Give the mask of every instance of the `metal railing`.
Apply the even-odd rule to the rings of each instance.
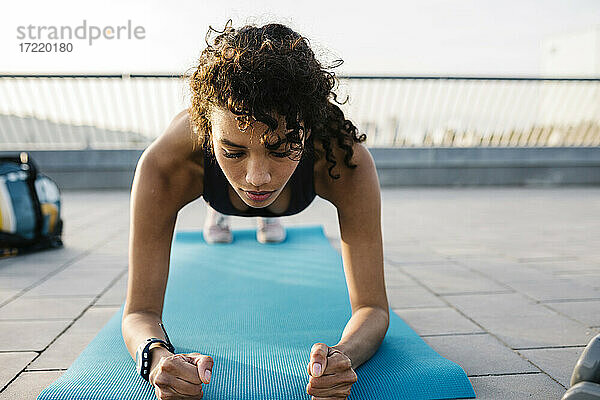
[[[448,146],[453,147],[494,146],[600,146],[600,78],[466,77],[402,76],[387,77],[363,76],[341,76],[337,90],[340,100],[349,95],[349,102],[341,107],[349,118],[368,136],[368,145],[374,147]],[[138,148],[142,148],[163,132],[173,117],[190,103],[187,80],[175,75],[13,75],[0,75],[0,150]]]

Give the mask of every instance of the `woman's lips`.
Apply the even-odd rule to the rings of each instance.
[[[274,192],[274,191],[265,192],[245,191],[244,191],[247,197],[252,200],[254,201],[258,201],[259,202],[267,200]]]

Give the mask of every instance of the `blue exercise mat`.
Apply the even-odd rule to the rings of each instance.
[[[199,232],[177,233],[172,249],[170,273],[166,291],[163,318],[168,334],[178,353],[198,352],[214,357],[214,368],[210,384],[204,386],[204,400],[270,400],[311,399],[305,390],[308,379],[306,369],[312,345],[318,341],[331,345],[337,344],[351,313],[341,256],[331,247],[320,227],[287,228],[287,240],[281,244],[265,245],[256,242],[254,230],[234,231],[234,243],[226,245],[207,245]],[[474,398],[475,394],[469,381],[461,367],[437,354],[390,309],[390,327],[377,353],[368,361],[356,369],[358,380],[352,387],[350,399],[373,400]],[[122,308],[113,317],[64,374],[38,396],[38,400],[90,400],[155,399],[153,387],[136,373],[134,362],[124,344],[121,333]]]

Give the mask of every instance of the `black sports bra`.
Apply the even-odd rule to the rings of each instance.
[[[276,214],[265,208],[250,208],[245,211],[241,211],[235,208],[232,204],[229,197],[229,189],[230,185],[221,168],[209,149],[204,147],[203,151],[204,165],[203,192],[203,197],[208,204],[214,209],[222,214],[240,216],[257,217],[255,216],[268,217],[275,217],[292,215],[301,212],[311,204],[316,195],[314,187],[313,176],[314,160],[311,141],[308,139],[303,155],[294,172],[288,181],[291,191],[290,203],[286,211],[281,214]]]

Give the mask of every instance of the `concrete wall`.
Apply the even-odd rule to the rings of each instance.
[[[488,148],[374,148],[370,149],[377,166],[381,186],[500,185],[600,185],[600,147]],[[62,189],[101,189],[130,188],[135,166],[143,150],[85,150],[81,151],[33,151],[29,153],[42,172],[54,179]],[[0,156],[15,152],[0,152]]]
[[[480,148],[432,148],[370,149],[378,169],[381,186],[400,186],[481,185],[600,185],[600,147],[540,147],[502,148],[482,147]]]
[[[55,180],[61,189],[107,189],[130,188],[132,182],[136,163],[144,150],[49,150],[47,151],[32,151],[28,152],[42,173]],[[0,152],[0,156],[19,154],[14,152]]]

